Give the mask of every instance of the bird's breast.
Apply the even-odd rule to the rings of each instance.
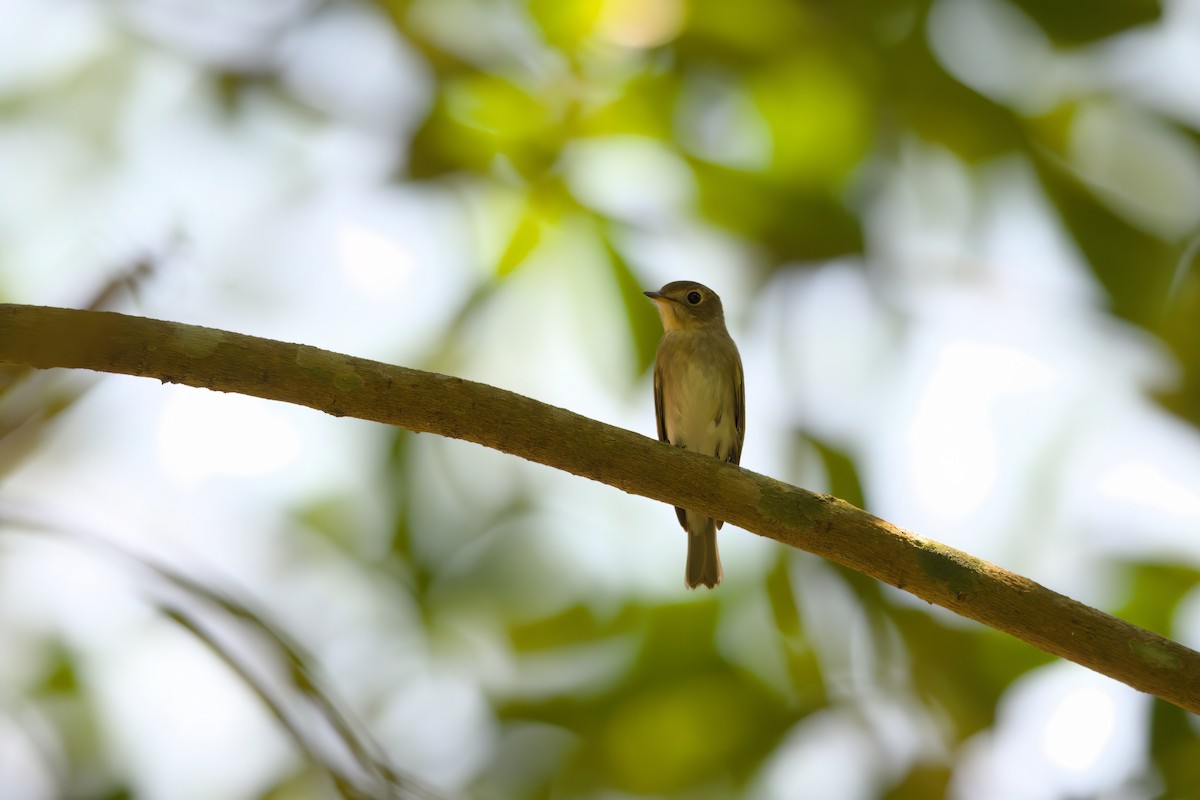
[[[678,343],[678,347],[669,349],[663,360],[663,386],[664,420],[668,439],[674,444],[721,458],[727,457],[736,433],[734,415],[734,375],[709,353],[685,340]]]

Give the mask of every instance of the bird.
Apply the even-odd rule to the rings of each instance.
[[[654,373],[654,392],[658,440],[739,465],[745,430],[744,372],[737,347],[727,331],[721,299],[712,289],[692,281],[674,281],[655,291],[643,292],[657,305],[664,331],[657,349]],[[722,581],[723,574],[715,535],[724,523],[699,513],[676,507],[677,519],[688,535],[688,551],[684,585],[692,589],[702,585],[712,589]]]

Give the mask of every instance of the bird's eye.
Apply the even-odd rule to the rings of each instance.
[[[701,294],[697,291],[693,291],[687,294],[687,299],[688,303],[692,305],[696,305],[700,303],[702,298]]]

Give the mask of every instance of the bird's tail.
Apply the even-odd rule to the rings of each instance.
[[[693,589],[701,585],[712,588],[719,584],[723,576],[716,540],[717,530],[715,521],[707,518],[698,532],[688,531],[688,549],[685,580],[686,587]]]

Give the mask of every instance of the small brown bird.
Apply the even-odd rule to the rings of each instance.
[[[745,428],[744,374],[738,351],[726,328],[721,300],[712,290],[696,282],[678,281],[663,286],[660,290],[643,292],[657,305],[665,332],[657,349],[654,384],[658,434],[660,440],[737,464],[740,460]],[[716,532],[724,523],[682,508],[676,508],[679,521],[688,534],[688,551],[685,580],[688,589],[702,584],[712,589],[721,581],[723,573],[717,549]]]

